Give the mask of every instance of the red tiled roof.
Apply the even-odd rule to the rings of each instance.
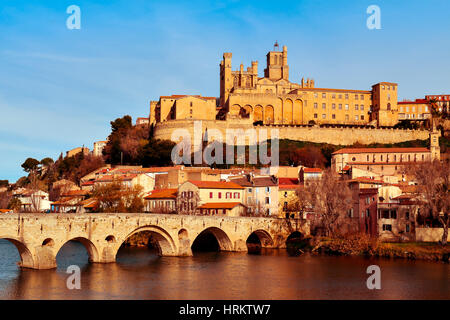
[[[370,162],[371,161],[367,162],[349,162],[350,165],[406,165],[415,162],[372,162],[374,161]]]
[[[145,195],[144,199],[176,199],[177,193],[177,189],[158,189],[160,190],[155,190],[150,193],[146,196]]]
[[[232,209],[237,206],[240,205],[244,206],[242,203],[238,202],[220,202],[216,203],[206,203],[200,206],[199,209]]]
[[[417,99],[414,101],[401,101],[397,103],[399,104],[428,104],[429,102],[428,100],[424,99]]]
[[[216,181],[202,181],[191,180],[187,181],[195,185],[199,188],[206,189],[243,189],[245,188],[241,186],[236,183],[232,182]]]
[[[322,169],[318,168],[303,168],[303,171],[307,173],[318,173],[322,172]]]
[[[343,167],[345,168],[342,169],[342,171],[346,171],[350,169],[350,167],[351,166],[347,165]]]
[[[279,190],[297,189],[300,186],[299,181],[297,178],[279,178]]]
[[[298,178],[286,178],[282,177],[278,179],[279,185],[279,186],[284,185],[298,185],[299,183],[299,182]]]
[[[334,152],[333,154],[347,154],[368,153],[413,153],[424,152],[428,152],[430,151],[426,148],[420,147],[417,147],[413,148],[344,148]]]
[[[82,183],[82,186],[94,185],[96,183],[93,181],[89,181]]]
[[[97,199],[93,198],[89,199],[87,199],[80,202],[79,205],[81,205],[85,208],[94,208],[98,207],[99,203]]]

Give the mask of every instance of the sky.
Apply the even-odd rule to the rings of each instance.
[[[219,96],[219,64],[224,52],[233,52],[232,65],[234,71],[243,63],[245,69],[254,60],[259,60],[259,75],[263,75],[266,53],[273,49],[274,42],[287,46],[291,81],[299,82],[302,77],[314,78],[316,87],[369,90],[373,84],[383,81],[398,83],[399,100],[421,98],[428,94],[450,94],[450,0],[414,1],[381,1],[377,0],[337,1],[202,1],[198,0],[178,1],[111,0],[107,1],[61,0],[0,0],[0,178],[13,182],[24,175],[21,165],[27,157],[57,159],[60,153],[82,145],[92,149],[94,141],[103,140],[110,134],[110,121],[127,114],[134,118],[149,115],[149,100],[158,100],[159,96],[175,94],[200,94],[206,96]],[[81,29],[67,29],[66,20],[71,16],[66,11],[70,5],[78,5],[81,13]],[[381,29],[368,29],[366,22],[370,15],[366,12],[369,5],[377,5],[380,9]]]

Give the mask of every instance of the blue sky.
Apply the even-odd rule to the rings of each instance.
[[[110,131],[109,121],[127,114],[134,118],[149,115],[149,100],[157,100],[160,95],[185,94],[219,95],[219,65],[223,52],[233,52],[233,69],[237,69],[241,62],[246,68],[252,60],[258,60],[261,77],[265,66],[265,55],[277,40],[280,45],[287,45],[291,81],[299,82],[302,76],[315,79],[317,87],[346,88],[368,90],[372,84],[382,81],[399,82],[399,98],[420,98],[427,94],[450,93],[450,34],[450,1],[319,1],[192,1],[180,2],[170,1],[44,1],[0,0],[0,178],[14,181],[25,174],[19,165],[28,157],[40,159],[49,156],[56,159],[60,153],[81,145],[91,148],[94,141],[105,139]],[[81,9],[81,30],[66,29],[66,7],[77,4]],[[381,8],[381,30],[370,30],[366,27],[367,7],[373,3]]]

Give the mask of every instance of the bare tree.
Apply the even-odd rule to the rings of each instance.
[[[246,215],[249,216],[267,216],[268,214],[267,210],[266,210],[265,206],[262,202],[255,198],[252,198],[247,204],[247,208]]]
[[[298,204],[302,212],[309,207],[314,213],[324,228],[327,236],[335,236],[341,227],[343,227],[350,222],[348,216],[348,212],[352,206],[352,194],[346,182],[342,180],[335,172],[328,168],[323,173],[321,179],[310,180],[308,186],[298,192],[298,196],[299,200]]]
[[[419,207],[418,214],[423,218],[430,218],[439,222],[443,228],[442,244],[447,245],[448,230],[450,222],[450,163],[448,159],[442,162],[436,160],[429,162],[419,162],[408,167],[407,171],[419,186],[416,189],[415,193],[419,202]]]
[[[200,197],[198,192],[192,191],[185,191],[183,192],[179,192],[177,196],[176,204],[177,210],[179,214],[194,215],[198,212],[198,208],[200,203]]]
[[[30,197],[31,205],[31,209],[30,207],[31,212],[40,212],[41,205],[41,201],[42,197],[40,193],[41,192],[40,185],[40,181],[37,173],[33,171],[32,171],[29,176],[30,183],[29,186],[30,191],[31,189]]]
[[[126,187],[119,179],[114,179],[113,182],[98,186],[93,191],[93,197],[97,199],[99,203],[99,210],[103,212],[109,212],[113,213],[126,212],[132,213],[143,212],[144,205],[142,195],[142,187],[138,185],[131,187]]]

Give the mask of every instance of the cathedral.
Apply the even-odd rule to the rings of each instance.
[[[161,96],[159,101],[150,101],[150,122],[154,124],[172,120],[241,120],[258,125],[307,125],[326,124],[340,126],[352,126],[393,127],[398,121],[397,92],[397,83],[381,82],[373,85],[371,90],[362,90],[318,88],[313,79],[302,79],[297,83],[289,81],[289,71],[287,46],[283,46],[281,50],[276,42],[273,50],[267,53],[266,67],[262,78],[258,76],[258,61],[252,61],[250,66],[245,69],[241,63],[239,70],[232,70],[232,53],[223,53],[223,59],[220,63],[220,97],[205,97],[198,95],[183,95]]]

